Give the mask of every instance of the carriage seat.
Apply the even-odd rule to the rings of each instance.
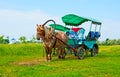
[[[83,40],[84,39],[84,35],[85,29],[81,28],[72,28],[71,30],[66,32],[67,36],[70,38],[79,40]],[[73,29],[73,30],[72,31],[72,29]]]
[[[98,38],[100,37],[100,32],[95,32],[95,37]]]
[[[77,39],[77,34],[72,30],[70,30],[66,32],[67,36],[71,39]]]
[[[94,39],[95,35],[95,32],[94,31],[90,31],[88,34],[88,37],[92,39]]]
[[[85,29],[84,28],[80,28],[82,29],[78,30],[77,35],[78,35],[78,39],[79,39],[83,40],[84,38]]]
[[[85,29],[81,28],[82,29],[78,30],[77,34],[78,36],[78,40],[77,41],[79,45],[81,45],[85,39],[84,40],[84,35]]]
[[[92,39],[98,38],[97,39],[100,37],[100,32],[89,31],[91,32],[88,33],[88,37]]]

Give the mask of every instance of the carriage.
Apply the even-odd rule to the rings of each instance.
[[[101,34],[100,35],[101,25],[102,23],[96,20],[91,18],[87,18],[79,16],[72,14],[68,14],[66,15],[62,17],[62,21],[63,21],[65,25],[64,26],[59,24],[56,24],[54,21],[54,24],[50,24],[49,26],[50,26],[56,30],[62,31],[66,33],[68,37],[68,42],[67,44],[63,42],[66,46],[66,47],[69,51],[73,51],[76,57],[77,55],[78,57],[78,59],[83,59],[86,52],[87,55],[89,50],[91,52],[91,56],[95,56],[97,53],[98,55],[99,47],[97,43],[97,41]],[[83,27],[79,27],[82,26],[80,25],[86,22],[88,22],[89,21],[91,23],[89,31],[85,37],[85,30]],[[60,39],[56,37],[58,40],[62,40]]]

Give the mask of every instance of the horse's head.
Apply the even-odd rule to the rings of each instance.
[[[40,40],[40,38],[45,39],[46,38],[47,39],[51,37],[53,32],[53,28],[50,27],[49,29],[47,26],[43,25],[38,25],[37,23],[37,35],[36,33],[37,40]]]
[[[38,25],[37,23],[37,27],[36,32],[37,30],[36,36],[37,40],[40,40],[40,38],[44,38],[45,36],[44,26],[42,25]]]

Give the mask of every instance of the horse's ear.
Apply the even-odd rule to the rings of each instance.
[[[53,31],[53,28],[52,27],[48,28],[51,30],[49,31]]]
[[[44,25],[41,26],[44,28]]]
[[[38,24],[36,24],[37,26],[38,28]]]

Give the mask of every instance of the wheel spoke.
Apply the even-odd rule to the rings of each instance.
[[[84,57],[84,49],[81,47],[79,47],[77,53],[78,59],[83,59]]]
[[[91,52],[91,56],[96,56],[96,55],[98,51],[98,47],[94,46]]]

